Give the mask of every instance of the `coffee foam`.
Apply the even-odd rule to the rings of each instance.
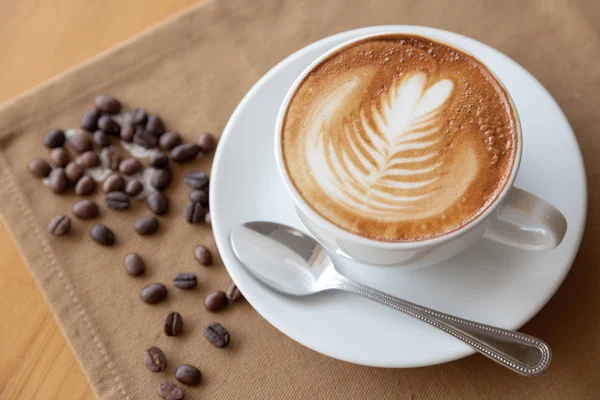
[[[344,229],[365,237],[388,241],[409,241],[435,237],[456,229],[475,218],[496,198],[508,179],[516,151],[516,127],[508,96],[489,71],[473,58],[447,46],[414,36],[394,35],[358,42],[337,52],[315,67],[298,88],[289,105],[282,129],[282,153],[289,176],[297,190],[307,203],[325,218]]]

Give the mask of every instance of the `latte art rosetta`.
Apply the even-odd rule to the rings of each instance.
[[[289,103],[282,126],[281,137],[282,158],[290,180],[306,203],[325,219],[350,232],[369,238],[387,241],[412,241],[435,237],[459,228],[478,216],[494,201],[508,180],[515,157],[517,132],[515,120],[508,95],[490,72],[475,59],[451,47],[420,37],[405,35],[388,35],[354,43],[333,54],[313,68],[299,85]]]
[[[356,120],[348,120],[341,133],[347,138],[340,147],[340,141],[330,135],[326,118],[314,120],[315,126],[306,127],[308,138],[305,149],[311,172],[322,189],[343,206],[352,208],[357,212],[388,219],[398,218],[409,209],[414,209],[415,202],[434,195],[436,190],[433,184],[440,178],[442,162],[436,155],[437,151],[434,146],[440,141],[442,122],[439,114],[453,91],[453,82],[448,79],[442,79],[429,86],[425,73],[417,72],[397,81],[387,92],[382,92],[381,100],[368,109],[360,110]],[[329,100],[333,104],[344,102],[344,97]]]

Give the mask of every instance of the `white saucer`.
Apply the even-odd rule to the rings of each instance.
[[[422,27],[388,26],[360,29],[331,36],[298,51],[273,68],[251,89],[234,112],[221,138],[212,168],[210,198],[213,229],[220,254],[231,276],[252,306],[277,329],[298,342],[325,355],[357,364],[382,367],[412,367],[436,364],[460,358],[475,353],[470,347],[436,329],[387,307],[344,293],[329,293],[309,298],[286,297],[268,289],[250,276],[236,259],[229,242],[229,233],[236,225],[253,220],[268,220],[288,224],[306,231],[295,214],[292,202],[286,193],[276,170],[273,149],[274,124],[280,103],[294,79],[316,57],[337,44],[358,36],[393,29],[404,29],[423,34],[441,31]],[[412,271],[362,265],[338,257],[334,258],[340,271],[352,278],[394,295],[450,314],[510,329],[517,329],[534,316],[556,291],[569,270],[580,244],[586,215],[587,193],[583,160],[572,129],[556,102],[534,77],[512,60],[488,46],[460,35],[447,32],[448,37],[468,51],[475,54],[495,71],[513,96],[522,121],[524,136],[523,158],[516,185],[548,200],[561,210],[568,220],[568,231],[562,244],[551,252],[530,252],[512,249],[483,239],[455,258],[436,266]]]

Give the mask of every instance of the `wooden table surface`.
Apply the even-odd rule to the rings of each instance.
[[[51,77],[112,46],[192,4],[194,0],[0,0],[0,53],[2,57],[0,64],[0,103],[5,101],[41,83]],[[49,309],[26,267],[10,235],[0,222],[0,400],[20,400],[41,399],[48,400],[95,399],[94,395],[72,351],[66,342]]]

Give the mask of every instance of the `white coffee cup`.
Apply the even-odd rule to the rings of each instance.
[[[553,249],[560,244],[566,232],[567,224],[566,219],[560,211],[548,202],[528,192],[513,186],[520,164],[523,144],[521,126],[516,108],[507,89],[489,67],[486,67],[508,94],[516,121],[518,139],[516,155],[508,182],[495,201],[478,217],[461,228],[439,237],[420,241],[406,242],[384,242],[366,238],[349,232],[336,226],[322,217],[307,204],[296,190],[289,177],[282,158],[281,133],[284,118],[291,99],[302,81],[317,65],[341,48],[361,40],[397,33],[412,34],[406,31],[398,32],[391,31],[359,37],[338,45],[313,61],[298,77],[291,86],[284,99],[278,114],[275,129],[275,158],[280,175],[287,190],[295,203],[296,211],[300,219],[307,228],[319,241],[331,251],[358,262],[374,265],[403,266],[413,268],[431,265],[441,262],[461,252],[482,236],[511,247],[536,251]],[[443,37],[427,35],[430,39],[457,49],[474,57],[482,64],[487,65],[475,56]]]

